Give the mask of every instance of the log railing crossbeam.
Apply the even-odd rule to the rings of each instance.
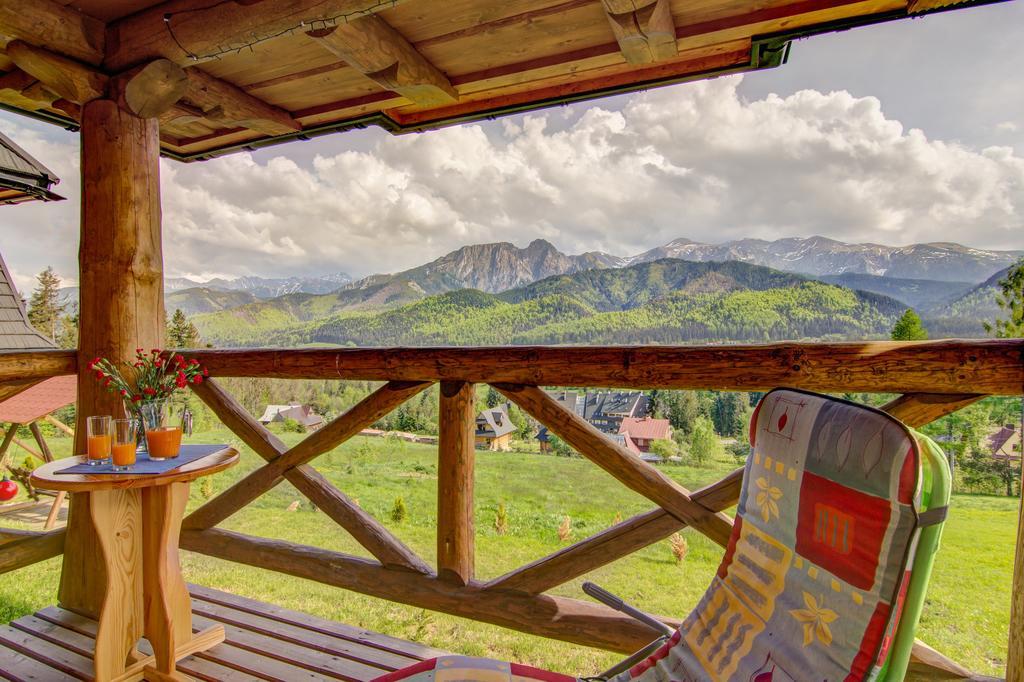
[[[824,392],[912,393],[1019,395],[1024,387],[1024,341],[1008,339],[909,342],[782,343],[767,345],[568,347],[510,347],[196,350],[184,354],[199,359],[213,376],[394,381],[463,381],[471,383],[504,383],[546,386],[612,386],[637,389],[708,389],[764,392],[778,386]]]
[[[461,585],[434,577],[386,569],[376,562],[328,550],[283,541],[259,538],[220,529],[182,531],[181,543],[184,549],[323,583],[376,597],[486,622],[535,635],[627,653],[644,646],[660,635],[641,623],[598,603],[550,595],[534,595],[486,590],[477,582]],[[667,624],[677,626],[679,621],[665,618]]]

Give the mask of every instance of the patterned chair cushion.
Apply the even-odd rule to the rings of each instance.
[[[914,436],[895,419],[879,411],[826,397],[788,390],[777,390],[766,395],[753,415],[750,432],[752,450],[747,462],[736,521],[724,559],[709,590],[670,641],[647,660],[620,676],[618,680],[749,680],[753,682],[796,680],[864,680],[883,663],[899,610],[916,535],[920,456]]]

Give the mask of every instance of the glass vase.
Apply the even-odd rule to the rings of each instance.
[[[144,403],[138,407],[145,432],[145,438],[149,459],[158,461],[177,457],[180,451],[182,435],[181,424],[173,422],[171,402],[166,399]]]

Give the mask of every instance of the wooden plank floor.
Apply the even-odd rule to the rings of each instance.
[[[369,680],[396,669],[445,654],[441,651],[395,638],[192,584],[189,588],[193,598],[193,629],[197,631],[220,622],[226,629],[226,642],[206,652],[183,659],[178,666],[179,670],[197,680],[235,682],[258,680],[310,681],[315,680]],[[0,627],[0,680],[27,681],[93,680],[92,657],[97,622],[57,607],[49,607]],[[149,655],[148,643],[142,640],[138,649]]]

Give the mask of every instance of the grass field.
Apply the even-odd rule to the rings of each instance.
[[[477,576],[486,580],[564,546],[556,530],[566,515],[572,520],[573,539],[579,539],[653,506],[586,461],[538,455],[480,452],[476,472]],[[187,580],[460,653],[509,659],[576,674],[590,674],[618,659],[618,655],[529,636],[500,628],[375,599],[291,577],[188,553],[183,560]],[[1017,501],[1006,498],[956,495],[918,636],[982,674],[1000,674],[1005,665],[1010,587]],[[430,563],[435,550],[436,448],[360,437],[319,458],[315,466]],[[690,551],[679,565],[665,541],[592,573],[587,577],[654,613],[683,617],[702,595],[721,557],[721,549],[691,530],[683,532]],[[285,482],[227,521],[222,527],[257,535],[290,540],[366,556],[359,546]],[[56,602],[59,558],[0,577],[0,623]],[[663,470],[691,489],[713,481],[737,465],[730,457],[703,468],[670,467]],[[215,494],[258,465],[257,456],[243,447],[242,464],[211,479]],[[510,532],[500,536],[493,527],[498,503],[507,505]],[[235,438],[225,430],[197,434],[193,442],[235,442]],[[403,497],[409,515],[401,525],[391,521],[390,512],[398,496]],[[583,598],[579,579],[554,590],[558,594]],[[204,492],[199,484],[193,486],[190,508],[201,504]],[[67,452],[67,440],[53,440],[57,453]],[[296,442],[301,436],[285,433],[285,442]],[[286,509],[296,499],[302,502],[295,512]]]

